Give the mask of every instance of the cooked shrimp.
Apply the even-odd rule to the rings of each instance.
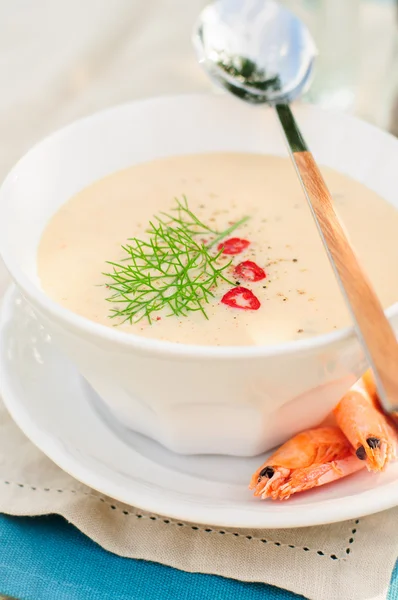
[[[363,462],[358,461],[351,445],[340,429],[336,427],[322,427],[303,431],[288,441],[272,454],[260,468],[253,474],[249,488],[255,490],[254,495],[263,498],[271,497],[273,499],[288,499],[292,494],[326,484],[344,477],[361,469],[365,466]]]
[[[333,411],[336,419],[337,424],[351,443],[359,460],[364,462],[370,471],[382,471],[390,461],[396,459],[398,444],[398,435],[393,425],[383,413],[378,408],[378,402],[376,386],[369,370],[350,390],[342,399]]]
[[[362,381],[371,401],[373,405],[377,408],[379,407],[379,403],[377,389],[376,384],[370,369],[368,369],[362,377]]]

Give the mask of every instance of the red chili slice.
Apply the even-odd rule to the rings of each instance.
[[[223,254],[231,255],[235,255],[240,253],[244,251],[251,243],[247,240],[239,238],[231,238],[221,242],[218,246],[218,250],[222,251]]]
[[[239,286],[228,291],[222,298],[221,302],[233,308],[237,308],[245,310],[258,310],[261,306],[260,302],[256,296],[254,295],[252,291],[246,288]]]
[[[245,280],[254,282],[259,281],[266,278],[266,272],[253,261],[245,261],[236,266],[234,272],[234,276]]]

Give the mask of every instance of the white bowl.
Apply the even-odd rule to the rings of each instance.
[[[367,366],[353,330],[349,329],[305,340],[261,347],[211,347],[176,344],[142,338],[94,323],[61,307],[43,292],[37,277],[36,256],[39,239],[50,216],[71,196],[97,179],[133,164],[164,156],[216,151],[240,151],[286,155],[285,146],[272,110],[252,107],[230,97],[197,95],[151,99],[117,107],[77,122],[51,136],[32,149],[11,171],[0,190],[0,253],[12,277],[44,327],[62,351],[69,357],[122,424],[153,438],[173,451],[184,453],[215,453],[249,456],[265,451],[301,429],[318,423]],[[393,204],[397,204],[398,141],[373,127],[343,115],[325,112],[313,107],[297,106],[295,112],[305,137],[319,162],[346,173],[380,194]],[[398,328],[398,306],[394,305],[388,312],[394,327]]]

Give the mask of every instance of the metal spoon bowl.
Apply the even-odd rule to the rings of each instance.
[[[301,95],[309,85],[312,77],[316,50],[314,42],[308,30],[294,14],[273,0],[217,0],[202,11],[194,29],[193,41],[199,61],[214,81],[248,102],[272,104],[289,103]]]

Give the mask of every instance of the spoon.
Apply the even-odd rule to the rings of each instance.
[[[359,337],[375,378],[382,408],[398,422],[398,346],[395,335],[385,315],[381,304],[368,278],[363,270],[334,209],[332,198],[313,156],[308,148],[292,113],[289,103],[297,98],[310,83],[316,54],[316,47],[306,27],[294,14],[273,0],[216,0],[202,11],[194,29],[193,41],[200,63],[215,82],[243,100],[253,104],[267,104],[275,107],[294,166],[343,295],[349,308]]]

